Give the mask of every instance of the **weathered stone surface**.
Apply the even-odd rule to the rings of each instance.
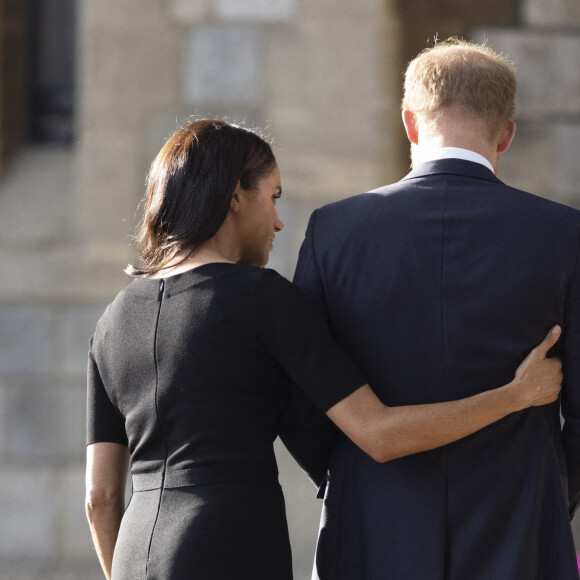
[[[121,129],[107,133],[93,133],[92,139],[83,145],[83,171],[81,200],[83,213],[79,217],[84,228],[85,241],[89,243],[120,244],[128,248],[133,230],[135,212],[139,200],[144,195],[144,184],[146,176],[147,163],[141,154],[140,128],[130,133]]]
[[[36,374],[48,372],[52,366],[54,338],[54,321],[51,309],[40,306],[0,306],[0,374]]]
[[[122,242],[87,243],[85,247],[72,246],[51,247],[49,252],[37,248],[33,251],[17,251],[0,247],[0,300],[12,302],[25,303],[36,300],[43,304],[48,301],[58,304],[65,304],[71,301],[79,302],[79,296],[84,303],[94,300],[100,303],[110,301],[118,291],[127,285],[129,279],[122,271],[129,260],[133,258],[133,252],[128,244],[128,231]],[[25,261],[26,268],[21,267]]]
[[[74,157],[71,151],[66,149],[50,149],[39,147],[27,147],[18,156],[4,177],[0,199],[0,244],[4,247],[11,245],[15,247],[44,245],[56,243],[63,237],[70,234],[74,227],[75,206],[72,197],[72,182]]]
[[[104,308],[98,307],[84,307],[65,309],[57,319],[57,326],[60,332],[58,343],[60,352],[56,355],[61,361],[57,368],[62,372],[74,376],[74,375],[85,376],[87,365],[87,355],[89,339],[95,330],[96,324],[103,312]]]
[[[509,150],[500,157],[498,176],[510,185],[538,195],[577,207],[580,203],[580,168],[576,160],[577,152],[580,148],[580,121],[575,124],[538,122],[529,121],[518,123],[516,136]]]
[[[376,70],[391,71],[394,61],[387,58],[390,43],[388,31],[377,14],[369,14],[362,18],[343,19],[329,14],[327,19],[311,18],[297,30],[279,30],[268,49],[270,86],[269,116],[283,176],[293,195],[338,199],[374,187],[403,173],[388,169],[399,165],[388,152],[389,143],[393,141],[388,111],[395,111],[397,128],[400,124],[398,91],[401,80],[392,75],[397,88],[384,86],[384,77],[376,74]]]
[[[71,466],[61,470],[58,478],[60,503],[60,521],[62,532],[60,536],[61,546],[59,551],[70,560],[76,561],[84,559],[90,561],[97,558],[92,542],[89,528],[84,509],[85,485],[85,469],[81,463],[77,466]]]
[[[296,0],[217,0],[216,5],[216,10],[218,15],[227,19],[237,19],[259,21],[278,21],[290,18],[296,13]]]
[[[4,433],[9,434],[4,443],[6,458],[13,462],[19,461],[26,462],[32,460],[41,465],[61,460],[80,459],[84,458],[85,436],[86,380],[80,376],[73,385],[64,385],[56,384],[47,377],[41,377],[34,382],[11,382],[10,387],[4,391],[5,421]]]
[[[164,19],[167,15],[167,0],[126,0],[122,2],[115,0],[100,0],[96,2],[92,0],[79,0],[79,11],[81,15],[80,21],[84,30],[88,27],[105,25],[109,27],[116,27],[126,29],[134,29],[149,26],[153,23]]]
[[[179,64],[182,36],[181,29],[170,28],[163,20],[153,20],[144,28],[105,26],[92,26],[83,40],[86,45],[86,55],[84,65],[80,70],[81,78],[82,105],[79,117],[84,135],[91,135],[95,130],[107,133],[122,129],[133,130],[143,122],[144,115],[156,113],[164,106],[175,106],[179,93]]]
[[[534,26],[557,26],[568,27],[573,26],[580,27],[580,3],[576,0],[523,0],[521,10],[524,23]]]
[[[556,103],[551,113],[567,115],[575,115],[578,123],[580,119],[580,27],[575,35],[554,34],[554,41],[551,46],[551,56],[550,67],[559,71],[557,83],[552,88],[556,96]],[[580,10],[580,2],[576,2],[577,6]]]
[[[211,12],[211,0],[172,0],[171,7],[172,13],[175,19],[181,23],[190,25],[198,23],[208,16]]]
[[[151,117],[149,121],[148,140],[148,158],[152,162],[171,134],[180,126],[184,126],[187,122],[188,114],[184,112],[180,114],[175,112],[171,113],[157,113]]]
[[[500,155],[497,175],[501,180],[514,187],[548,198],[551,187],[549,160],[546,154],[546,126],[542,124],[523,121],[517,123],[516,135],[508,151]],[[533,172],[529,168],[534,168]]]
[[[273,53],[270,66],[272,99],[271,106],[275,112],[284,105],[284,112],[288,112],[288,105],[294,108],[295,114],[288,121],[281,115],[276,115],[272,122],[277,127],[279,123],[285,133],[296,133],[301,139],[300,147],[311,146],[324,154],[333,155],[346,153],[353,157],[364,158],[370,155],[374,158],[383,136],[378,125],[379,115],[389,104],[398,108],[398,103],[388,103],[382,90],[381,79],[373,73],[383,62],[382,28],[368,20],[368,28],[362,30],[359,21],[330,20],[314,20],[304,25],[299,35],[293,34],[276,38],[271,47]],[[277,48],[279,42],[283,45]]]
[[[95,555],[89,562],[75,563],[58,563],[54,564],[45,562],[39,563],[32,562],[28,558],[26,562],[23,557],[19,562],[9,562],[3,561],[0,565],[0,575],[7,580],[103,580],[104,576]]]
[[[493,49],[506,55],[516,63],[518,83],[516,118],[537,119],[547,115],[580,115],[580,92],[578,88],[580,81],[580,67],[576,66],[580,59],[580,35],[562,32],[551,34],[547,31],[540,32],[517,30],[509,29],[486,29],[485,35]],[[484,33],[475,30],[473,36],[477,39]]]
[[[222,104],[249,105],[256,106],[265,100],[265,86],[261,61],[262,41],[260,30],[252,27],[236,26],[212,26],[200,26],[191,32],[186,45],[184,60],[184,98],[189,104],[196,105],[210,102]]]
[[[2,467],[0,471],[0,512],[2,516],[2,524],[0,528],[0,558],[20,559],[27,561],[42,559],[52,560],[56,552],[56,536],[57,508],[54,500],[56,492],[54,477],[50,470],[36,467],[24,469]],[[3,573],[3,578],[10,578]]]
[[[5,394],[6,385],[4,381],[0,379],[0,466],[5,456],[5,444],[7,439],[10,435],[5,431],[6,419],[6,415]]]
[[[354,16],[367,16],[370,14],[375,14],[382,15],[389,11],[393,1],[375,0],[359,0],[355,2],[351,0],[335,0],[330,4],[328,0],[309,0],[306,2],[302,2],[300,8],[301,13],[304,15],[304,20],[308,20],[312,16],[321,16],[325,18],[343,18],[348,19]],[[397,14],[393,11],[392,17],[396,18]]]
[[[562,202],[567,203],[576,207],[580,207],[580,163],[578,163],[578,154],[580,150],[580,115],[575,124],[567,123],[559,123],[553,127],[551,138],[550,156],[552,168],[553,186],[554,193]]]

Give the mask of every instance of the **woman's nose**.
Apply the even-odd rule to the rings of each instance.
[[[280,220],[277,214],[276,213],[275,225],[274,223],[275,231],[277,232],[281,231],[284,227],[284,223]]]

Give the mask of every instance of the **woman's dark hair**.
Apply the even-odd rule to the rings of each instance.
[[[213,120],[196,120],[179,129],[170,137],[153,162],[147,180],[144,215],[135,236],[137,250],[143,262],[143,267],[127,266],[126,273],[133,276],[144,277],[150,276],[166,267],[175,256],[186,248],[194,248],[214,236],[227,217],[234,191],[239,183],[244,190],[255,190],[261,179],[268,176],[275,166],[276,161],[270,145],[255,132],[223,121]]]

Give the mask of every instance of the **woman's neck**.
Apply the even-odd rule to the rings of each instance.
[[[179,274],[208,263],[236,263],[236,261],[225,251],[216,244],[213,238],[202,244],[192,251],[189,247],[181,251],[170,261],[168,265],[154,274],[151,278],[163,278]]]

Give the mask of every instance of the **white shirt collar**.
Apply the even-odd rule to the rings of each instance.
[[[491,164],[485,157],[473,151],[461,148],[453,147],[444,147],[442,148],[437,148],[422,150],[421,153],[421,162],[426,162],[435,160],[452,158],[465,160],[475,162],[483,165],[495,173]]]

